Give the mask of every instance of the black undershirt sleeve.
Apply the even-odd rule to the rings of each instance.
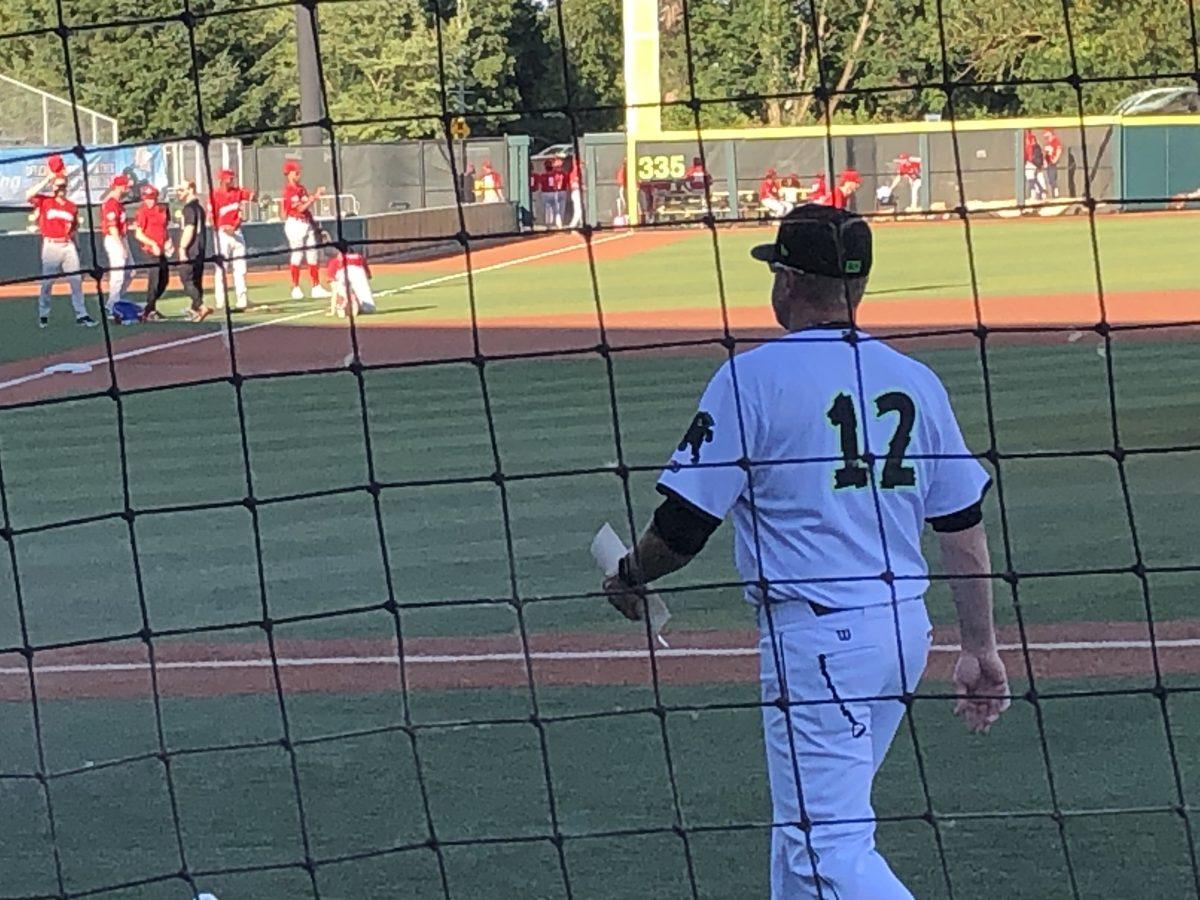
[[[704,547],[707,541],[720,525],[721,520],[702,510],[671,489],[659,484],[656,490],[666,498],[654,513],[653,526],[658,535],[671,550],[682,556],[694,556]]]
[[[983,519],[982,507],[983,501],[992,484],[990,479],[984,487],[979,500],[967,507],[954,513],[927,519],[933,530],[938,533],[952,533],[966,530],[979,524]]]

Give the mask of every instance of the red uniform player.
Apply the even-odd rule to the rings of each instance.
[[[75,241],[78,224],[78,208],[67,196],[68,181],[62,161],[52,157],[50,163],[50,173],[27,192],[26,198],[36,212],[38,229],[42,237],[41,260],[41,280],[38,299],[39,328],[48,327],[51,293],[54,281],[60,276],[65,276],[69,286],[77,324],[92,328],[98,324],[87,312],[83,296],[79,257]],[[47,186],[53,189],[49,194],[43,192]]]
[[[218,186],[211,191],[210,203],[215,231],[218,256],[215,271],[216,309],[225,308],[227,287],[225,279],[226,270],[231,270],[236,296],[236,309],[243,310],[248,307],[248,294],[246,281],[245,242],[241,228],[242,220],[242,204],[255,198],[253,192],[236,185],[234,171],[222,168],[217,174]]]
[[[781,198],[781,187],[776,170],[768,167],[759,186],[759,202],[773,218],[781,218],[785,216],[794,208],[792,204]]]
[[[283,166],[285,181],[282,197],[282,212],[285,232],[291,252],[289,263],[292,289],[291,296],[294,300],[303,299],[304,295],[299,285],[301,264],[307,263],[312,299],[328,298],[329,293],[320,283],[317,231],[311,207],[324,194],[324,187],[319,187],[310,195],[300,180],[302,167],[296,160],[287,160]]]
[[[155,269],[149,272],[144,308],[141,315],[142,321],[162,321],[165,317],[156,310],[156,303],[166,289],[169,278],[169,266],[168,257],[174,249],[168,233],[169,216],[166,204],[159,204],[159,190],[151,185],[145,185],[141,191],[142,203],[138,208],[135,218],[135,236],[146,255],[155,263]]]
[[[111,310],[115,303],[125,300],[124,292],[132,275],[128,268],[131,256],[127,234],[127,221],[124,203],[124,196],[130,185],[127,175],[121,174],[113,177],[101,203],[101,218],[103,242],[108,264],[108,288],[106,309]]]
[[[889,190],[889,196],[894,193],[903,179],[909,181],[911,201],[909,208],[914,210],[920,206],[919,193],[921,182],[921,157],[911,156],[905,152],[901,152],[894,161],[895,174]]]
[[[369,281],[370,275],[370,268],[362,252],[336,252],[328,265],[328,276],[332,291],[329,315],[344,317],[348,314],[371,313],[375,311],[375,303]]]

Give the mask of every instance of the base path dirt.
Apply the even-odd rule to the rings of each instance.
[[[286,693],[392,692],[404,686],[413,690],[525,688],[531,675],[536,686],[649,686],[656,679],[663,684],[754,683],[758,672],[757,634],[750,631],[694,631],[669,634],[671,647],[649,654],[645,635],[634,632],[532,635],[526,644],[515,634],[467,638],[423,638],[407,641],[402,655],[394,640],[340,639],[277,642],[273,658],[266,641],[218,643],[162,642],[155,644],[154,669],[160,696],[203,697],[274,692],[276,676]],[[1001,632],[1002,651],[1013,679],[1023,679],[1029,666],[1037,679],[1135,677],[1151,688],[1156,665],[1164,675],[1200,675],[1200,619],[1157,623],[1153,643],[1145,623],[1074,622],[1030,627],[1023,643],[1012,629]],[[88,645],[33,653],[34,676],[39,698],[139,698],[153,695],[149,647],[139,642]],[[0,653],[0,700],[29,701],[31,684],[24,656]],[[943,684],[949,680],[957,650],[954,629],[936,630],[927,681]]]

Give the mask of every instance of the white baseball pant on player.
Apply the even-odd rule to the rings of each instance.
[[[226,269],[231,270],[237,308],[245,308],[248,302],[247,297],[245,250],[244,237],[240,229],[232,233],[216,230],[217,252],[226,258],[224,263],[218,261],[215,265],[214,289],[217,309],[225,308],[227,286],[225,282]]]
[[[789,203],[781,199],[768,197],[761,200],[761,204],[770,214],[773,218],[781,218],[787,215],[794,208],[794,204]]]
[[[290,262],[291,266],[298,266],[304,263],[315,266],[318,262],[316,231],[311,221],[289,216],[286,220],[284,226],[285,234],[291,251]]]
[[[899,637],[891,604],[817,615],[806,601],[771,604],[769,625],[765,609],[759,608],[760,642],[760,679],[764,704],[773,704],[784,694],[795,704],[789,707],[791,730],[783,710],[774,705],[763,705],[765,741],[773,809],[771,876],[771,900],[913,900],[875,847],[871,786],[904,714],[904,705],[896,698],[905,690],[914,691],[924,670],[931,641],[931,627],[922,598],[898,603]],[[805,814],[811,822],[811,849],[800,826],[779,824],[801,822],[801,797]],[[904,680],[901,676],[900,646],[903,650]]]
[[[583,204],[581,190],[580,188],[573,188],[570,193],[572,209],[571,217],[568,228],[577,228],[581,226],[583,221]]]
[[[921,180],[918,176],[917,178],[910,178],[911,202],[910,208],[918,208],[920,203],[920,198],[919,193],[921,185]]]
[[[108,276],[107,309],[111,310],[114,303],[125,299],[124,292],[130,280],[131,273],[125,267],[129,264],[131,254],[127,238],[123,236],[119,238],[108,233],[103,240],[109,272]]]
[[[356,265],[350,265],[342,268],[333,280],[331,285],[334,294],[333,303],[337,306],[343,306],[347,298],[352,295],[359,302],[361,313],[371,313],[375,311],[375,303],[367,274],[363,267]]]
[[[51,294],[55,276],[65,272],[67,281],[70,288],[72,304],[77,318],[87,315],[82,288],[82,277],[79,273],[80,263],[77,249],[74,243],[69,241],[60,242],[43,239],[41,251],[41,272],[43,277],[40,285],[38,301],[38,313],[41,318],[48,317],[50,312]]]

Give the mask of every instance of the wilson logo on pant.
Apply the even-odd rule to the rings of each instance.
[[[845,642],[850,640],[852,636],[851,629],[837,629],[836,633],[839,640]]]

